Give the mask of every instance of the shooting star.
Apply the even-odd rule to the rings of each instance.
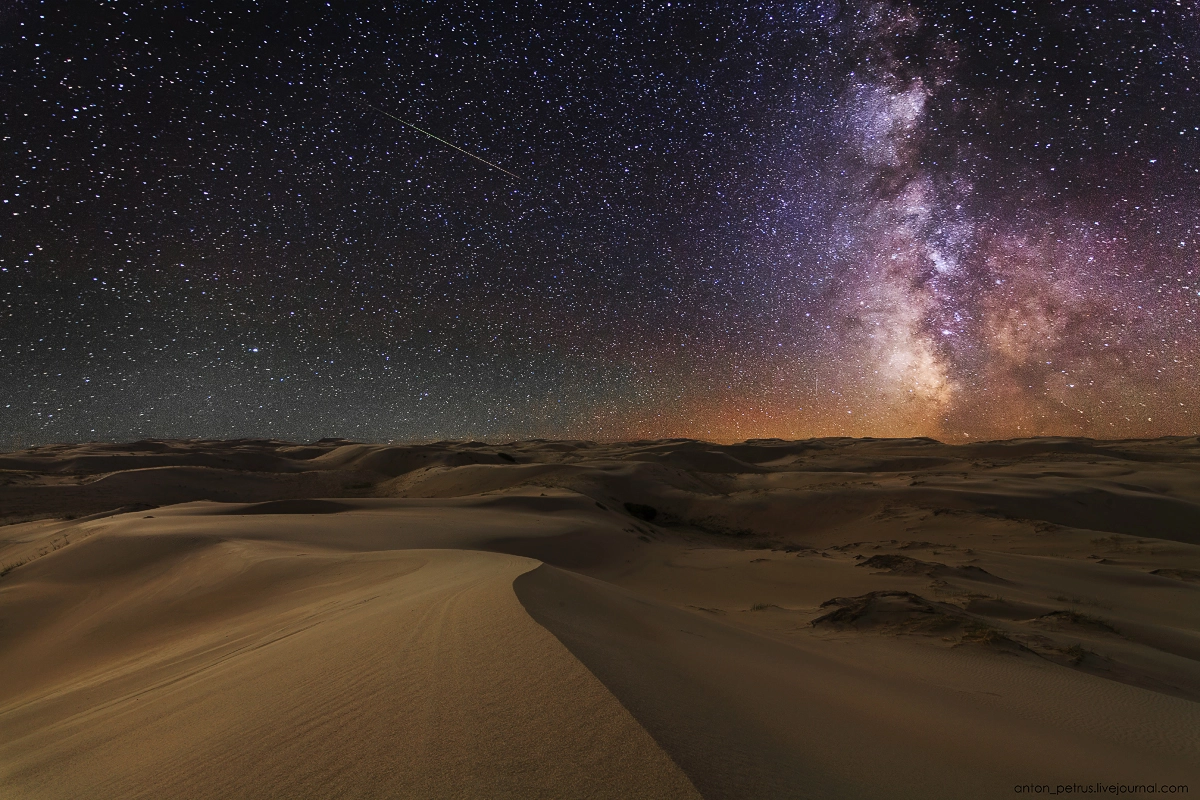
[[[393,114],[387,111],[352,96],[350,99],[368,108],[386,116],[416,131],[492,168],[519,180],[520,176],[480,157],[460,147]]]

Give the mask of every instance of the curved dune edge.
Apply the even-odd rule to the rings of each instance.
[[[0,696],[0,782],[12,796],[36,798],[103,797],[266,798],[329,797],[494,797],[697,798],[689,780],[613,696],[556,638],[530,618],[514,595],[513,580],[539,563],[523,557],[474,551],[416,550],[354,554],[288,550],[277,543],[226,543],[186,553],[151,576],[144,568],[128,580],[108,576],[89,586],[88,614],[43,619],[44,633],[23,638],[4,660],[9,668],[40,649],[75,648],[75,671],[48,682],[29,679],[23,696]],[[123,641],[125,623],[143,631],[155,621],[128,622],[165,601],[178,615],[154,643],[130,637],[124,653],[104,650],[103,639]],[[44,577],[30,592],[52,592],[53,581]],[[95,646],[95,659],[79,658],[78,648]]]
[[[895,643],[839,655],[837,645],[795,646],[656,602],[601,581],[544,565],[518,576],[513,585],[523,606],[602,681],[683,770],[706,800],[754,797],[855,798],[926,798],[1009,797],[1016,784],[1107,781],[1195,783],[1200,742],[1200,706],[1188,701],[992,654],[962,653],[956,657]]]

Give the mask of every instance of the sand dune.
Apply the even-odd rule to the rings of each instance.
[[[267,543],[207,543],[199,548],[182,539],[145,560],[126,547],[104,564],[104,573],[62,575],[73,587],[86,586],[86,596],[33,620],[5,659],[3,783],[24,796],[187,797],[696,797],[687,779],[608,691],[515,601],[511,581],[537,564],[518,557],[461,550],[343,553]]]
[[[834,440],[718,445],[692,441],[464,443],[395,446],[325,440],[311,445],[258,441],[60,445],[0,458],[0,785],[18,797],[1008,797],[1018,783],[1200,784],[1200,445],[1195,439],[1120,442],[1056,439],[946,446],[930,440]]]
[[[783,642],[643,599],[595,581],[543,566],[516,579],[518,595],[535,620],[551,630],[625,705],[687,773],[704,797],[958,797],[1000,795],[1034,776],[1147,773],[1184,780],[1187,758],[1200,746],[1195,703],[1160,696],[1144,707],[1139,690],[1077,683],[1031,659],[1005,658],[995,651],[937,653],[895,642]],[[1018,694],[1044,702],[1041,718],[1030,720],[1018,705],[994,700]],[[1176,738],[1173,754],[1139,740],[1152,730]],[[1106,707],[1079,703],[1089,691],[1104,693]]]

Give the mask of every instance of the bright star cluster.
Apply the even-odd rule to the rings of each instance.
[[[0,449],[49,441],[170,437],[542,438],[928,436],[949,440],[1044,435],[1113,437],[1197,434],[1200,423],[1200,8],[1191,0],[991,3],[879,0],[772,3],[409,3],[369,10],[341,3],[161,3],[14,0],[0,12]],[[493,169],[395,120],[400,118],[516,175]]]

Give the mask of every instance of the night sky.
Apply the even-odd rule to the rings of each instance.
[[[1200,419],[1200,5],[1196,2],[865,2],[573,4],[401,3],[371,11],[347,3],[158,3],[8,0],[0,19],[0,449],[41,442],[166,437],[542,438],[931,436],[948,441],[1040,435],[1118,437],[1197,433]],[[494,169],[393,119],[394,115],[503,169]]]

